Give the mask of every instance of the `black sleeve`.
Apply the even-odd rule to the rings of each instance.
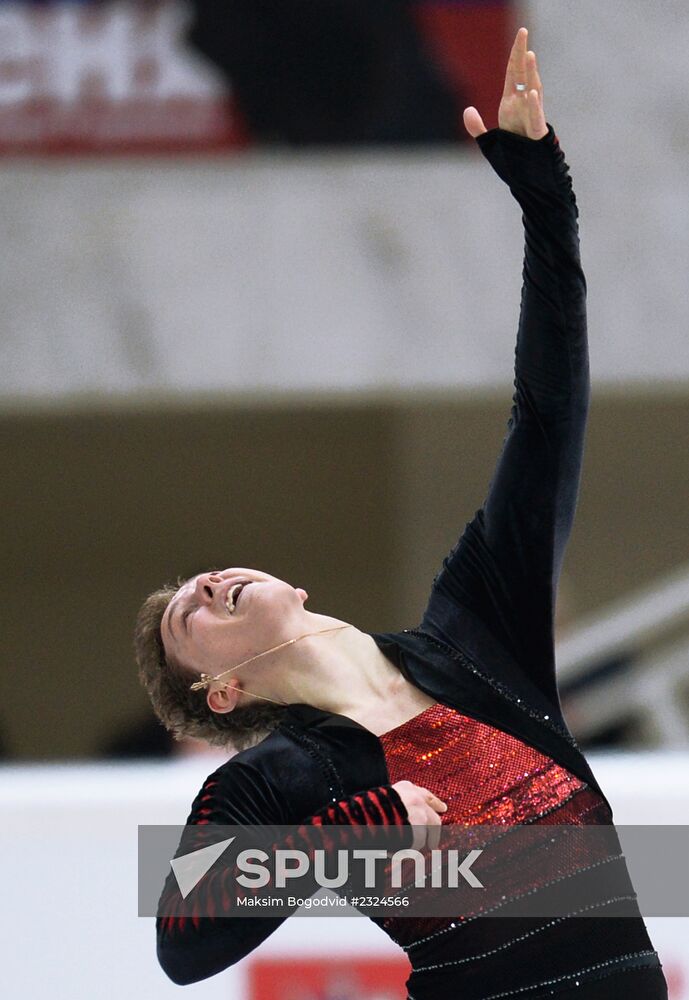
[[[242,889],[233,880],[231,892],[224,892],[222,882],[234,873],[228,868],[220,868],[202,879],[194,890],[193,912],[182,911],[180,891],[172,872],[167,877],[160,901],[156,923],[158,960],[171,981],[181,985],[191,984],[217,974],[245,957],[282,924],[289,914],[279,917],[243,917],[234,913],[238,892],[251,896],[251,889]],[[209,844],[201,835],[209,824],[228,826],[244,825],[269,827],[294,823],[281,792],[272,787],[258,769],[236,762],[229,762],[209,777],[193,803],[186,827],[200,827],[197,843],[193,836],[184,838],[176,857]],[[288,846],[310,852],[309,830],[316,826],[357,824],[408,825],[408,816],[401,798],[390,784],[356,793],[341,801],[329,804],[301,823],[289,837]]]
[[[522,208],[525,237],[521,307],[516,344],[513,404],[502,447],[483,505],[474,515],[435,579],[421,628],[455,647],[461,642],[462,618],[469,611],[506,650],[542,693],[557,704],[553,624],[556,587],[577,501],[590,390],[586,314],[586,282],[580,263],[577,207],[569,170],[551,124],[545,137],[534,141],[495,127],[476,139],[481,150]]]

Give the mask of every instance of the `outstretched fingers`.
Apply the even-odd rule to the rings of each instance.
[[[547,135],[548,129],[543,108],[543,90],[538,69],[536,55],[530,50],[527,54],[527,101],[529,133],[529,137],[537,140]]]
[[[538,69],[537,58],[534,51],[530,50],[527,52],[526,73],[526,79],[528,91],[535,89],[539,96],[541,103],[543,99],[543,88]]]
[[[515,94],[515,84],[520,83],[527,83],[527,49],[528,29],[521,27],[518,31],[512,46],[507,66],[503,94],[503,98],[508,98]]]
[[[498,122],[501,129],[538,141],[549,133],[543,108],[543,90],[535,52],[527,49],[528,31],[527,27],[520,27],[516,34],[508,59],[503,94],[498,111]],[[471,137],[476,138],[488,130],[476,108],[469,107],[464,110],[464,124]]]

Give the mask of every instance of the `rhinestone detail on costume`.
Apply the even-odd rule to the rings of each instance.
[[[431,790],[448,805],[447,811],[440,817],[443,825],[452,824],[509,826],[538,822],[580,796],[582,802],[570,807],[578,812],[599,808],[586,783],[542,753],[513,736],[485,723],[464,715],[451,707],[437,703],[410,720],[380,736],[391,783],[406,779]],[[453,919],[429,918],[415,920],[391,917],[380,922],[383,929],[403,947],[409,950],[464,923],[466,918],[459,915]]]
[[[314,759],[321,769],[328,784],[330,802],[334,803],[341,799],[345,798],[345,792],[343,782],[330,757],[324,754],[316,741],[297,728],[283,721],[282,727],[295,741],[302,745],[305,751]]]
[[[438,703],[402,725],[380,736],[392,784],[405,778],[429,788],[449,805],[442,817],[443,824],[453,823],[476,824],[525,823],[562,802],[575,791],[586,786],[584,782],[540,752],[513,736]]]
[[[541,752],[509,734],[463,714],[439,702],[379,738],[385,756],[391,783],[406,779],[430,789],[449,805],[441,817],[442,824],[503,825],[507,829],[517,824],[610,824],[612,815],[604,799],[579,778]],[[518,1000],[540,988],[555,994],[568,987],[632,968],[655,967],[658,963],[656,952],[641,947],[634,951],[622,948],[617,956],[562,969],[562,974],[540,977],[529,984],[515,982],[511,990],[487,985],[496,962],[503,968],[525,947],[548,948],[556,929],[568,926],[569,919],[601,913],[608,904],[626,902],[633,908],[637,897],[633,894],[619,894],[583,906],[529,929],[517,926],[499,939],[486,938],[482,948],[475,933],[469,950],[452,945],[446,950],[442,943],[464,934],[478,917],[470,914],[439,918],[384,918],[376,921],[384,931],[406,950],[414,968],[412,978],[425,997],[418,978],[457,971],[464,978],[469,973],[472,985],[465,984],[473,1000]],[[624,864],[623,854],[615,853],[578,868],[579,875],[601,866]],[[500,910],[502,902],[481,913]],[[438,984],[432,979],[429,989],[435,990]],[[520,894],[511,893],[509,899],[513,902]],[[540,890],[541,886],[528,890],[527,895]],[[567,870],[560,877],[569,878]]]
[[[575,748],[579,749],[577,742],[572,735],[566,729],[550,718],[550,715],[536,711],[527,705],[508,688],[503,684],[483,672],[464,654],[421,629],[403,629],[406,634],[414,635],[435,646],[454,659],[461,663],[463,667],[480,678],[507,700],[514,704],[527,715],[545,725],[562,737]]]

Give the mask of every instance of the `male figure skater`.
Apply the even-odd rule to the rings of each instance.
[[[576,203],[568,167],[553,128],[544,118],[542,88],[535,54],[527,49],[527,30],[520,27],[511,50],[498,115],[499,127],[487,131],[476,108],[465,109],[464,125],[521,207],[525,231],[523,286],[515,360],[515,392],[506,436],[486,498],[436,576],[420,627],[394,634],[366,633],[339,619],[305,610],[306,592],[258,570],[237,568],[202,573],[177,588],[165,588],[148,598],[137,623],[137,646],[141,677],[163,722],[175,731],[245,748],[210,776],[192,804],[188,824],[322,824],[603,825],[612,823],[611,809],[561,715],[555,676],[553,612],[558,578],[575,511],[589,398],[585,279],[581,268]],[[624,997],[653,1000],[667,997],[665,981],[631,889],[617,895],[595,891],[599,871],[618,871],[625,886],[624,858],[613,852],[595,867],[584,865],[569,876],[588,902],[555,918],[484,917],[466,922],[460,913],[430,931],[423,921],[398,919],[375,921],[406,950],[413,970],[407,984],[409,1000],[461,997],[465,1000],[606,1000]],[[174,916],[174,884],[170,878],[162,895],[167,909],[157,922],[159,960],[174,982],[190,983],[214,974],[245,956],[279,925],[280,919],[236,918],[230,892],[221,912]]]

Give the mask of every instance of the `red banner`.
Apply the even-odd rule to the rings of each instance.
[[[239,112],[228,97],[226,83],[184,44],[184,10],[175,2],[147,4],[119,3],[91,5],[70,3],[35,6],[27,4],[0,4],[0,152],[66,153],[204,150],[246,145],[247,137]]]
[[[322,959],[255,959],[249,967],[249,1000],[397,1000],[406,994],[405,983],[411,971],[407,958],[371,957],[358,957],[354,955],[337,955]]]
[[[0,153],[122,153],[199,151],[241,148],[253,142],[248,126],[221,73],[186,44],[187,9],[175,0],[116,0],[110,3],[0,3]],[[459,102],[476,104],[489,128],[495,125],[506,56],[515,29],[510,3],[448,3],[419,1],[414,14],[423,43]],[[458,137],[463,138],[463,127],[458,120]]]

